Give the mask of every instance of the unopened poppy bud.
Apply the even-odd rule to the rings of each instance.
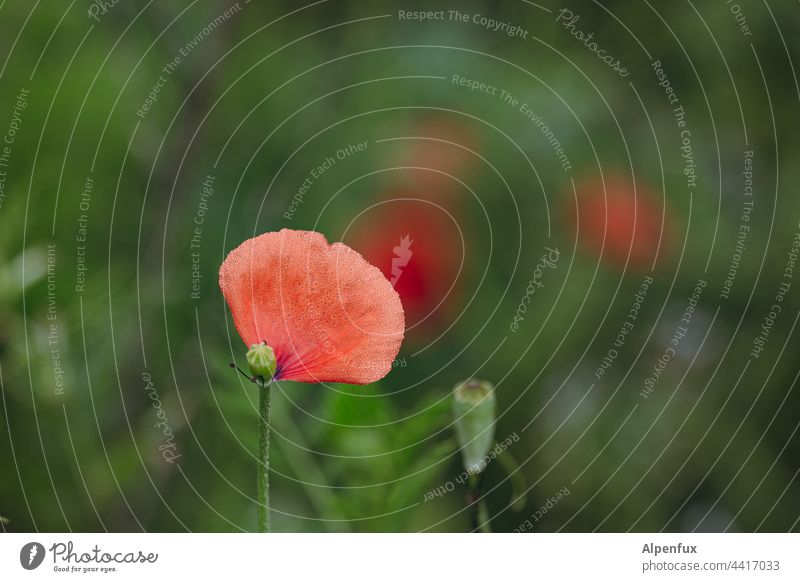
[[[487,455],[493,444],[496,404],[493,385],[486,381],[475,379],[469,379],[457,385],[453,393],[453,412],[457,439],[461,450],[464,468],[471,474],[480,473],[487,465]]]
[[[251,345],[246,357],[251,374],[256,377],[260,377],[268,381],[272,379],[275,373],[276,367],[276,358],[273,349],[264,343]]]

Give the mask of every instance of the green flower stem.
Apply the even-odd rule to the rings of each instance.
[[[491,533],[490,519],[488,511],[488,507],[485,500],[481,499],[478,503],[478,518],[480,530],[483,533]]]
[[[472,513],[472,532],[479,531],[485,533],[491,533],[490,519],[487,505],[483,496],[483,489],[482,485],[483,479],[483,472],[469,476],[469,488],[468,499]]]
[[[269,488],[269,453],[270,419],[270,393],[271,381],[259,380],[259,435],[257,485],[258,495],[258,502],[257,523],[259,532],[270,532]]]

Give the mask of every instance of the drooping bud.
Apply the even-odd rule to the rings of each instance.
[[[469,379],[458,384],[455,388],[453,394],[453,411],[456,435],[461,451],[464,468],[471,474],[480,473],[487,465],[486,457],[494,442],[496,406],[494,387],[491,383],[477,379]]]
[[[276,358],[273,349],[264,343],[251,345],[246,357],[251,374],[257,378],[261,378],[266,381],[271,381],[275,373],[276,367]]]

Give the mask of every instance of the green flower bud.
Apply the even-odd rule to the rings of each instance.
[[[480,473],[486,466],[486,457],[494,442],[496,404],[493,385],[486,381],[475,379],[469,379],[457,385],[453,393],[453,412],[457,439],[461,450],[464,468],[471,474]]]
[[[268,382],[273,378],[276,368],[276,358],[273,349],[264,343],[251,345],[246,357],[250,372],[253,376],[262,378]]]

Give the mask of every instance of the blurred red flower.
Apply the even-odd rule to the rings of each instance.
[[[406,315],[409,330],[421,323],[428,330],[449,322],[458,294],[458,282],[464,255],[463,242],[456,215],[448,208],[432,202],[398,197],[382,203],[361,215],[348,237],[353,247],[363,254],[366,259],[380,269],[400,296]]]
[[[468,182],[469,174],[479,160],[470,150],[475,151],[478,146],[474,135],[460,118],[435,113],[423,116],[414,122],[406,132],[407,136],[414,139],[396,141],[399,148],[393,151],[388,165],[406,168],[399,177],[393,176],[396,181],[394,186],[400,186],[410,192],[424,192],[433,199],[445,202],[453,200],[463,194],[464,188],[458,181]]]
[[[385,165],[404,169],[388,174],[393,184],[376,196],[378,203],[361,215],[346,235],[348,242],[381,270],[400,295],[407,318],[408,331],[415,330],[414,336],[430,334],[449,324],[458,305],[459,285],[465,254],[465,244],[459,224],[462,219],[462,208],[469,199],[469,192],[461,182],[467,183],[479,159],[472,152],[478,148],[474,134],[458,115],[432,111],[408,123],[402,137],[410,138],[395,141]]]
[[[340,242],[330,245],[320,233],[284,229],[247,240],[228,255],[220,269],[220,287],[233,315],[235,325],[244,343],[249,346],[264,342],[273,349],[277,362],[274,378],[306,382],[340,382],[359,384],[374,382],[388,373],[399,350],[404,334],[404,313],[398,294],[380,271],[355,251]]]
[[[593,256],[602,253],[603,258],[615,264],[640,269],[650,268],[656,259],[664,255],[667,249],[667,228],[665,212],[660,201],[650,189],[640,183],[634,184],[630,178],[613,175],[606,176],[604,181],[599,177],[593,177],[576,183],[577,209],[571,191],[565,202],[566,221],[572,233],[578,228],[578,244]]]

